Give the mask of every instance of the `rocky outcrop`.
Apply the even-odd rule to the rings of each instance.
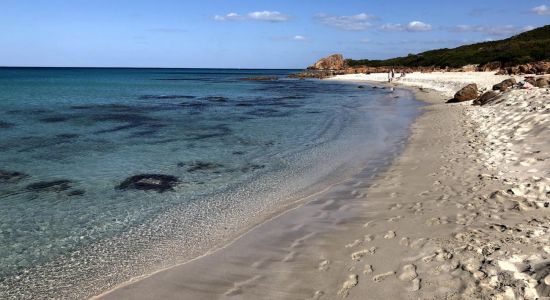
[[[132,176],[123,181],[120,185],[118,185],[117,189],[123,189],[152,190],[161,193],[173,190],[173,188],[178,182],[178,178],[174,176],[169,175],[157,174],[143,174],[139,175]]]
[[[455,94],[453,100],[452,98],[449,102],[453,103],[456,102],[461,102],[471,100],[478,98],[478,89],[476,84],[472,83],[464,87]]]
[[[482,106],[487,104],[493,102],[499,98],[499,93],[498,93],[494,91],[488,91],[480,96],[480,97],[473,101],[472,105],[478,105]]]
[[[539,62],[531,63],[518,65],[513,67],[501,68],[497,73],[497,75],[515,75],[530,74],[541,75],[550,73],[550,61],[541,61]]]
[[[500,62],[492,62],[481,65],[480,64],[477,68],[477,71],[481,72],[485,72],[498,71],[501,69],[502,65]]]
[[[536,85],[536,78],[534,77],[525,77],[524,81],[534,86]]]
[[[72,182],[69,180],[55,180],[53,181],[42,181],[31,184],[29,184],[26,188],[27,190],[34,191],[41,191],[60,192],[65,191],[71,188]]]
[[[509,88],[514,86],[517,83],[515,79],[513,78],[509,78],[511,79],[507,79],[498,84],[495,85],[491,88],[494,90],[505,91]]]
[[[534,86],[541,88],[547,88],[549,85],[548,79],[540,77],[542,78],[537,78],[535,83]]]
[[[345,68],[346,66],[346,62],[341,54],[334,54],[327,57],[323,58],[318,61],[313,65],[309,67],[308,68],[308,69],[315,70],[340,70]]]

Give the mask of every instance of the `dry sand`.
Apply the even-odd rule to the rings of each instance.
[[[466,104],[444,104],[450,93],[480,75],[446,74],[461,79],[460,83],[436,76],[420,86],[435,88],[440,92],[417,91],[418,98],[431,103],[413,125],[411,136],[403,152],[392,162],[381,162],[362,173],[311,197],[302,205],[264,223],[222,249],[196,260],[155,274],[102,295],[102,299],[435,299],[531,299],[550,296],[550,218],[548,205],[550,192],[549,166],[550,156],[548,123],[550,119],[550,95],[547,90],[513,91],[504,95],[501,103],[486,107],[473,107]],[[479,85],[489,85],[502,80],[486,73]],[[372,168],[384,168],[375,178],[370,178]],[[408,74],[411,83],[427,79]],[[344,80],[358,80],[352,77]]]

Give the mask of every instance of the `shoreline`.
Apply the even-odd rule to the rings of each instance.
[[[272,213],[264,219],[228,241],[222,245],[214,248],[205,253],[190,260],[163,268],[151,273],[136,277],[128,281],[122,283],[110,289],[92,297],[89,299],[100,299],[109,298],[111,293],[118,291],[134,284],[139,284],[141,280],[146,280],[159,274],[165,272],[169,272],[173,269],[187,265],[216,254],[224,250],[261,227],[271,222],[275,222],[279,218],[290,213],[295,210],[300,209],[305,205],[314,200],[312,199],[319,195],[324,194],[338,186],[349,182],[351,174],[346,175],[348,176],[342,177],[340,181],[328,180],[322,182],[333,182],[327,185],[319,186],[316,190],[299,197],[286,204],[278,210]],[[372,157],[370,160],[374,161],[367,166],[361,167],[362,171],[356,171],[355,173],[369,174],[369,178],[378,176],[380,169],[388,167],[391,163],[403,150],[410,136],[410,125],[407,131],[407,137],[401,141],[397,149],[392,150],[392,154],[388,155],[387,153],[378,157]],[[409,93],[414,96],[414,91],[406,91]],[[415,97],[415,101],[425,102],[420,100]],[[405,96],[402,92],[399,96]],[[332,174],[331,178],[335,176],[337,174]],[[137,297],[134,294],[132,298]],[[173,296],[178,297],[178,295]]]
[[[207,201],[192,202],[193,208],[201,208],[197,218],[187,218],[188,206],[180,205],[162,214],[158,214],[150,223],[137,226],[118,234],[99,241],[76,251],[47,262],[37,268],[33,268],[18,277],[9,277],[0,284],[0,294],[10,297],[32,298],[32,295],[65,295],[70,298],[87,297],[108,289],[112,286],[139,275],[177,264],[223,245],[234,237],[249,229],[250,225],[265,220],[264,216],[274,212],[280,212],[269,192],[266,196],[253,196],[258,194],[250,193],[241,199],[239,208],[228,194],[222,195],[221,200],[208,205],[199,205]],[[370,149],[363,146],[371,144],[370,136],[376,141],[375,149],[384,149],[383,154],[393,152],[387,145],[386,132],[394,132],[396,127],[401,129],[399,135],[393,134],[392,140],[397,136],[406,136],[406,131],[415,114],[416,102],[407,108],[387,109],[387,104],[380,98],[372,102],[358,101],[362,91],[352,85],[317,82],[304,82],[292,81],[288,85],[306,87],[289,93],[300,94],[312,89],[321,95],[310,97],[314,107],[335,112],[324,114],[309,114],[297,122],[305,124],[307,130],[287,131],[289,137],[306,131],[310,133],[307,140],[322,141],[321,145],[332,146],[337,151],[325,151],[314,143],[294,148],[286,147],[275,157],[275,163],[291,154],[300,154],[296,149],[304,148],[308,150],[305,162],[313,162],[315,155],[320,157],[319,163],[310,163],[314,168],[313,176],[300,176],[304,172],[296,172],[297,168],[280,168],[281,173],[287,180],[283,181],[273,177],[263,176],[270,185],[257,185],[275,191],[273,198],[292,201],[296,198],[284,197],[291,188],[304,182],[311,183],[321,182],[317,185],[322,188],[336,181],[363,166],[364,158],[369,156]],[[371,112],[380,107],[395,116],[404,116],[398,124],[393,121],[374,122],[365,120],[377,119]],[[217,203],[221,203],[241,214],[234,214],[229,210],[222,211],[222,217],[207,218]],[[333,166],[339,166],[338,162],[345,162],[346,166],[326,176],[323,170],[334,170]],[[318,126],[303,120],[309,120],[308,116],[312,116],[318,120],[329,120]],[[383,130],[371,135],[371,130],[357,131],[371,126],[368,122]],[[171,156],[161,160],[176,168],[181,168]],[[334,108],[332,97],[343,100]],[[332,94],[332,89],[346,91],[340,95]],[[269,202],[273,203],[274,210],[262,204]],[[251,173],[257,179],[264,171]],[[296,104],[303,102],[292,97],[291,101]],[[285,160],[289,166],[293,166],[293,160]],[[303,190],[304,195],[317,189]],[[287,110],[297,112],[301,109],[289,108]],[[277,127],[273,126],[270,131],[275,134]],[[151,200],[155,200],[156,193],[151,193]],[[277,143],[273,149],[284,148]],[[79,288],[67,289],[68,284]],[[154,247],[149,247],[149,241],[154,242]],[[357,153],[355,149],[369,150]],[[228,162],[227,167],[238,163]],[[329,101],[325,106],[321,101]],[[181,173],[188,174],[184,168]],[[275,188],[282,185],[283,189]],[[362,108],[349,109],[358,106]],[[414,101],[406,99],[409,103]]]
[[[143,298],[160,297],[172,300],[184,296],[199,299],[216,299],[232,297],[243,299],[273,298],[278,299],[332,299],[338,297],[353,299],[409,298],[467,299],[479,298],[510,299],[518,297],[535,298],[549,294],[548,282],[550,246],[544,244],[550,236],[544,203],[539,205],[524,196],[529,193],[525,183],[519,183],[521,188],[509,188],[510,180],[503,175],[502,166],[491,160],[496,140],[484,131],[483,120],[492,108],[472,108],[465,103],[445,104],[447,93],[398,85],[413,90],[417,99],[429,103],[413,124],[404,149],[388,163],[387,167],[372,178],[358,176],[332,187],[293,209],[288,210],[252,229],[221,250],[207,256],[102,294],[100,299]],[[547,173],[533,175],[537,201],[549,191]],[[509,113],[508,117],[513,118],[517,113]]]

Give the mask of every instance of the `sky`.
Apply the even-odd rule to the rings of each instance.
[[[0,66],[50,66],[119,67],[303,68],[320,58],[335,53],[342,53],[346,58],[363,59],[383,59],[438,48],[449,48],[476,42],[506,38],[526,30],[550,24],[550,0],[463,0],[459,1],[435,0],[270,0],[154,0],[0,0]]]

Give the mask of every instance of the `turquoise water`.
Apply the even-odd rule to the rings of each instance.
[[[353,173],[370,161],[393,154],[406,138],[409,126],[418,113],[419,103],[406,91],[391,92],[384,89],[359,89],[357,85],[325,81],[287,79],[288,70],[144,69],[28,68],[0,68],[0,294],[1,298],[34,298],[38,295],[77,298],[93,294],[137,275],[196,256],[261,220],[295,198],[306,194],[317,186]],[[167,190],[120,189],[120,184],[133,175],[156,174],[172,176],[178,180]],[[261,75],[277,76],[277,81],[247,81],[241,79]]]

